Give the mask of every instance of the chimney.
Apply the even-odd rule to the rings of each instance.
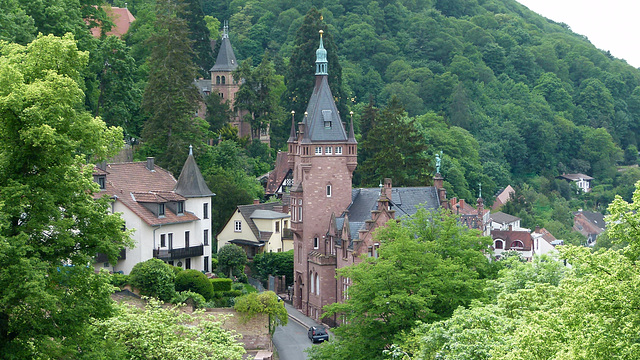
[[[460,206],[463,210],[464,212],[465,205],[465,201],[464,199],[460,199]]]
[[[535,228],[535,232],[537,233],[541,233],[540,230],[540,226],[536,226]]]
[[[513,231],[513,226],[510,224],[508,227],[508,231]]]
[[[258,199],[254,199],[253,202],[254,205],[260,204],[260,200]]]
[[[389,178],[385,178],[384,181],[384,193],[387,198],[387,199],[391,200],[392,194],[392,180]]]
[[[147,157],[146,168],[150,171],[155,171],[154,168],[154,157]]]

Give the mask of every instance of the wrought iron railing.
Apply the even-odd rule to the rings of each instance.
[[[198,245],[196,246],[192,246],[185,248],[176,248],[168,250],[154,249],[153,254],[154,258],[165,260],[171,260],[185,258],[200,256],[204,254],[204,245]]]

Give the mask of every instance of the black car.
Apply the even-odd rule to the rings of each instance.
[[[308,331],[308,335],[309,339],[311,339],[313,343],[325,341],[328,341],[329,337],[327,332],[325,328],[323,327],[315,326],[311,326]]]

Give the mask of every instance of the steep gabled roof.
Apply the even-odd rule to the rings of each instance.
[[[215,195],[208,187],[205,182],[190,150],[189,155],[183,167],[174,189],[175,193],[179,194],[187,198],[196,197],[207,197]]]
[[[495,222],[502,224],[506,224],[521,220],[520,218],[501,212],[495,212],[490,215],[490,219]]]
[[[261,232],[253,220],[253,218],[269,218],[273,219],[284,218],[288,218],[289,214],[279,213],[274,210],[282,206],[282,204],[278,202],[272,202],[270,203],[265,203],[245,205],[239,205],[237,208],[240,213],[250,228],[256,239],[262,239]]]
[[[305,130],[302,143],[319,142],[346,142],[348,138],[340,117],[330,88],[328,82],[328,77],[325,75],[317,75],[315,86],[307,107],[307,115],[304,120]]]
[[[210,72],[215,72],[219,71],[224,72],[231,72],[235,70],[238,66],[236,58],[232,47],[229,40],[228,34],[223,34],[222,38],[221,43],[216,61],[214,65],[210,70]]]

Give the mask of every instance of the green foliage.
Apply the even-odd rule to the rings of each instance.
[[[237,276],[244,273],[244,266],[247,262],[247,257],[245,251],[240,247],[234,244],[228,244],[219,249],[217,257],[218,259],[218,268],[222,273],[227,274],[231,279],[234,275]]]
[[[233,280],[228,278],[212,278],[214,279],[210,279],[213,289],[216,293],[219,292],[230,291],[232,286]]]
[[[254,276],[259,279],[265,284],[269,275],[276,276],[280,276],[284,275],[286,279],[287,285],[291,285],[293,282],[293,271],[294,251],[292,250],[285,252],[280,252],[260,253],[255,256],[250,264]]]
[[[175,290],[179,292],[184,291],[191,291],[202,295],[207,301],[212,299],[214,294],[214,290],[210,280],[200,271],[192,269],[184,270],[178,273],[175,278]]]
[[[115,154],[122,143],[121,129],[109,127],[82,108],[84,101],[82,74],[88,60],[88,53],[79,50],[73,36],[69,34],[62,38],[40,35],[27,46],[0,41],[0,170],[0,260],[0,352],[6,358],[68,357],[83,346],[88,319],[109,317],[112,310],[110,295],[113,290],[107,274],[96,274],[91,264],[96,253],[104,253],[114,263],[121,248],[129,244],[128,233],[121,231],[124,223],[118,214],[111,214],[109,200],[105,198],[94,200],[91,195],[99,189],[91,176],[93,166],[86,163],[88,159],[104,159]]]
[[[199,293],[191,291],[177,291],[171,301],[172,304],[187,304],[190,302],[192,303],[194,308],[201,308],[205,307],[206,301],[204,297]]]
[[[179,307],[164,308],[160,302],[154,299],[149,299],[145,309],[120,304],[118,315],[102,321],[94,321],[94,330],[98,335],[124,351],[126,359],[181,359],[240,360],[245,352],[242,346],[237,340],[239,336],[222,328],[222,319],[198,312],[190,314],[181,311]]]
[[[259,314],[265,314],[269,316],[269,328],[272,335],[278,325],[286,325],[288,321],[288,314],[283,302],[279,299],[275,293],[271,291],[266,291],[261,293],[250,293],[244,296],[237,298],[235,302],[234,309],[240,313],[242,319],[246,321]]]
[[[127,275],[116,273],[112,273],[110,279],[110,283],[114,286],[121,289],[125,287],[125,286],[129,284],[129,275]]]
[[[139,290],[142,295],[156,297],[164,301],[169,301],[175,294],[175,275],[171,266],[158,259],[153,258],[135,265],[132,270],[129,276],[129,281],[132,286]]]

